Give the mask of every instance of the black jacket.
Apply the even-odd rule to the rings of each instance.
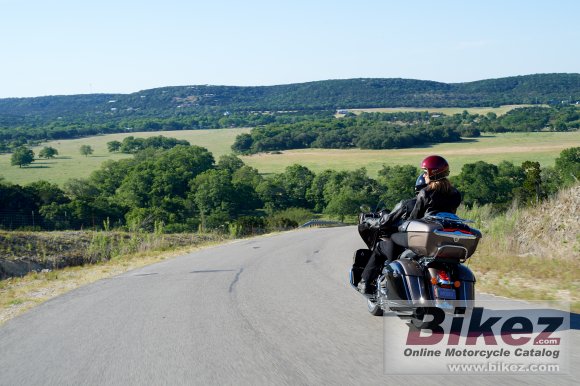
[[[414,208],[416,204],[416,197],[411,199],[403,200],[398,203],[393,209],[393,211],[381,217],[381,218],[379,223],[382,229],[391,227],[396,229],[401,222],[409,218],[411,213]]]
[[[402,221],[408,219],[410,214],[414,207],[416,200],[415,198],[412,199],[402,200],[395,206],[391,212],[382,214],[379,221],[375,221],[369,222],[359,219],[358,231],[361,237],[371,250],[374,246],[374,242],[380,230],[385,234],[389,235],[398,231],[398,227]]]
[[[408,219],[418,219],[422,218],[426,215],[434,214],[440,212],[446,212],[455,213],[462,200],[460,192],[453,187],[450,193],[446,193],[430,190],[428,187],[421,190],[417,196],[417,200],[413,209]]]

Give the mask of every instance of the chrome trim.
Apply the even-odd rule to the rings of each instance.
[[[437,236],[450,237],[448,238],[459,239],[464,239],[473,240],[477,239],[477,236],[473,234],[469,234],[463,233],[459,231],[450,232],[441,230],[435,230],[433,231]]]
[[[351,287],[358,291],[358,289],[357,285],[354,284],[354,278],[352,268],[349,273],[349,280]]]
[[[411,276],[404,275],[405,283],[405,290],[408,302],[409,301],[414,301],[414,300],[411,295],[411,287],[412,285],[411,280]]]

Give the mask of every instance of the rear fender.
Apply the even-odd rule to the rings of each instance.
[[[437,271],[442,269],[450,274],[452,270],[452,285],[456,281],[460,281],[460,285],[456,289],[457,300],[465,300],[470,301],[475,299],[475,277],[472,271],[467,267],[461,264],[454,265],[451,267],[445,265],[441,266],[437,264],[433,264],[427,269],[425,275],[425,283],[431,283],[432,279],[438,280]],[[434,291],[432,285],[429,285],[429,290],[428,290],[430,298],[434,299]]]

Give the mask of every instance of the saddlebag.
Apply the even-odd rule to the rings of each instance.
[[[424,282],[424,274],[422,268],[415,260],[407,259],[400,259],[392,262],[384,267],[382,280],[380,285],[386,289],[390,300],[418,301],[421,299],[428,299]]]
[[[350,279],[351,285],[356,287],[360,281],[362,276],[362,272],[363,272],[370,258],[372,251],[368,249],[359,249],[354,253],[353,260],[353,264],[351,270]]]

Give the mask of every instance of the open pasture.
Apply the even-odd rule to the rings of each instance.
[[[383,165],[402,165],[407,164],[418,165],[423,158],[432,154],[438,154],[443,156],[451,163],[451,174],[458,174],[464,164],[481,160],[487,162],[496,164],[504,160],[520,164],[526,160],[537,161],[543,166],[553,165],[560,152],[565,148],[580,146],[580,132],[543,132],[539,133],[514,133],[492,134],[483,135],[478,138],[469,138],[457,143],[447,143],[424,147],[403,149],[379,150],[372,150],[350,149],[346,150],[334,149],[304,149],[284,151],[279,154],[258,154],[250,156],[241,157],[245,163],[256,168],[263,174],[282,172],[286,166],[296,163],[304,165],[315,172],[319,172],[326,169],[353,170],[365,166],[370,176],[375,177]]]
[[[247,164],[256,168],[263,174],[283,172],[286,167],[295,163],[302,164],[317,173],[326,169],[353,170],[365,166],[370,176],[375,177],[383,165],[418,164],[426,155],[439,154],[447,158],[451,164],[453,175],[460,172],[462,165],[480,160],[496,164],[504,160],[512,161],[517,164],[527,160],[539,161],[543,166],[553,165],[561,150],[571,147],[580,146],[580,132],[542,132],[540,133],[516,133],[490,134],[456,143],[449,143],[417,148],[385,150],[338,149],[306,149],[283,151],[279,154],[267,153],[240,157]],[[51,146],[59,150],[59,156],[51,160],[38,160],[27,167],[10,166],[10,154],[0,155],[0,176],[7,181],[23,185],[39,180],[45,180],[62,185],[70,178],[84,178],[106,161],[130,157],[130,154],[108,153],[106,143],[115,140],[122,141],[126,136],[145,137],[160,135],[188,140],[192,144],[208,148],[214,155],[216,162],[220,156],[231,152],[230,147],[238,134],[250,132],[249,128],[236,129],[148,132],[114,134],[70,140],[52,141],[33,149],[36,155],[44,145]],[[94,150],[93,155],[86,157],[79,154],[79,147],[84,144],[92,146]]]
[[[22,185],[42,179],[61,185],[71,178],[85,178],[93,171],[99,168],[102,163],[108,160],[117,160],[132,156],[127,154],[109,153],[107,149],[107,142],[116,140],[121,142],[125,137],[132,136],[142,138],[161,135],[167,137],[188,140],[190,144],[204,147],[211,151],[217,160],[220,156],[231,152],[231,147],[237,135],[250,131],[249,127],[240,129],[194,130],[126,133],[105,135],[68,140],[50,141],[32,149],[37,157],[43,146],[51,146],[58,150],[59,154],[56,158],[47,160],[37,159],[30,166],[21,168],[10,165],[10,154],[0,154],[0,176],[10,182]],[[79,151],[81,145],[90,145],[95,152],[87,157],[81,155]]]

